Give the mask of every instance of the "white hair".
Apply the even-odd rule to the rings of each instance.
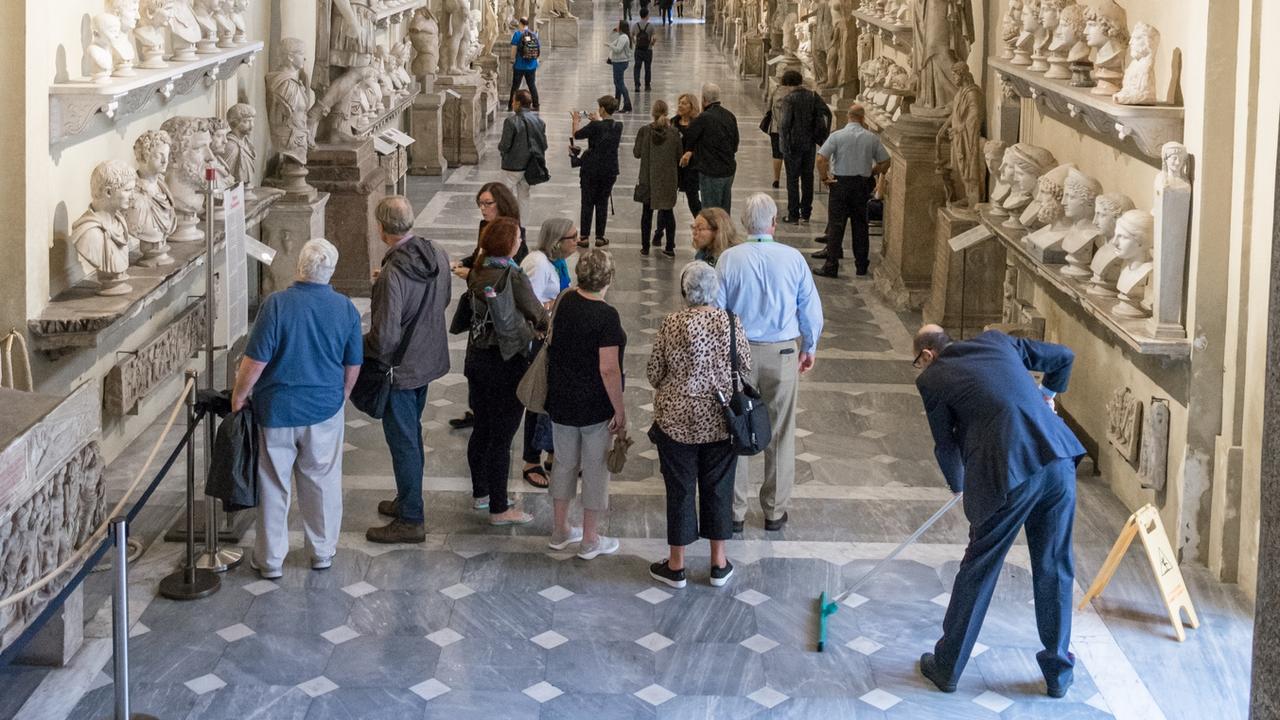
[[[764,193],[755,193],[746,200],[746,207],[741,219],[747,234],[754,235],[768,233],[775,223],[777,216],[777,206],[772,197]]]
[[[702,85],[701,90],[701,99],[704,106],[709,105],[720,100],[720,88],[716,83],[707,82]]]
[[[296,271],[298,280],[309,282],[327,284],[335,271],[339,255],[338,251],[335,246],[325,239],[321,238],[309,240],[303,247],[298,258]]]
[[[687,305],[691,307],[703,305],[718,306],[719,302],[720,289],[719,278],[714,268],[704,261],[693,261],[684,267],[681,274],[681,290]]]

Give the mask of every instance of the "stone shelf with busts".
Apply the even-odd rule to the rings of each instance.
[[[1081,124],[1104,136],[1117,139],[1116,146],[1147,162],[1159,165],[1162,145],[1171,141],[1182,142],[1185,112],[1182,106],[1160,105],[1127,105],[1114,102],[1109,97],[1093,94],[1089,88],[1074,87],[1065,80],[1046,79],[1044,74],[1030,71],[1007,60],[992,57],[989,62],[1019,97],[1035,100],[1060,116]]]
[[[878,34],[884,41],[909,51],[913,41],[913,28],[909,25],[905,25],[859,10],[853,10],[852,15],[859,28]]]
[[[1063,296],[1130,349],[1140,354],[1184,359],[1190,355],[1191,342],[1185,339],[1166,339],[1152,337],[1148,330],[1148,318],[1130,318],[1117,313],[1118,300],[1089,294],[1088,278],[1082,281],[1063,274],[1064,265],[1046,264],[1028,249],[1025,242],[1026,232],[1011,230],[1003,225],[1007,217],[994,215],[990,212],[990,205],[985,203],[978,206],[979,221],[1002,242],[1009,259],[1038,280],[1041,285]]]
[[[380,133],[393,125],[402,114],[410,108],[422,89],[416,82],[412,89],[379,114],[372,120],[355,130],[355,135],[362,139],[370,138]]]
[[[419,8],[427,7],[427,0],[406,0],[402,1],[392,0],[385,0],[380,8],[376,2],[374,8],[374,21],[379,26],[384,26],[390,23],[399,23],[406,17]]]
[[[128,269],[130,292],[118,296],[105,297],[98,294],[99,285],[92,276],[56,295],[37,318],[27,321],[34,348],[54,358],[82,348],[98,347],[103,337],[124,322],[138,315],[165,296],[174,286],[204,264],[206,243],[201,240],[194,242],[170,242],[168,253],[174,259],[172,264],[155,267],[130,265]],[[246,227],[252,228],[259,224],[269,211],[285,194],[281,189],[258,187],[246,191]],[[214,251],[223,245],[225,231],[220,217],[214,216]]]
[[[166,61],[168,66],[160,69],[135,68],[136,75],[129,77],[113,77],[106,83],[96,83],[87,79],[52,84],[49,92],[50,144],[57,144],[71,139],[87,131],[96,119],[108,126],[142,110],[158,97],[166,102],[193,92],[202,82],[207,85],[229,78],[243,64],[251,64],[264,47],[262,40],[231,48],[221,48],[213,53],[198,55],[196,60],[188,62]]]

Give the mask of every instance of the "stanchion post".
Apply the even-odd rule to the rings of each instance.
[[[128,641],[129,621],[127,563],[128,559],[128,523],[125,517],[113,517],[110,522],[111,535],[114,544],[112,569],[114,577],[112,604],[113,665],[114,691],[114,720],[156,720],[154,716],[130,713]]]
[[[197,568],[194,533],[196,460],[194,447],[197,434],[198,418],[195,408],[195,391],[199,384],[198,372],[188,369],[186,377],[193,387],[187,398],[186,496],[186,553],[183,567],[161,580],[159,592],[163,597],[175,600],[190,600],[205,597],[220,590],[220,578],[211,571]]]

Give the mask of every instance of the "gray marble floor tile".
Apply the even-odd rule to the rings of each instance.
[[[134,712],[150,714],[158,718],[185,718],[196,704],[198,697],[180,682],[155,684],[135,682],[131,687],[131,707]],[[88,692],[72,711],[70,717],[76,719],[95,720],[99,718],[111,718],[114,713],[114,692],[112,686],[108,685]]]
[[[541,711],[541,720],[579,720],[587,718],[594,720],[643,720],[656,717],[657,713],[654,707],[632,695],[624,693],[615,695],[566,694],[546,704]]]
[[[568,693],[605,694],[627,694],[643,689],[654,682],[655,666],[655,654],[631,641],[592,642],[588,641],[571,641],[547,651],[547,681]]]
[[[758,716],[762,718],[766,717],[772,720],[806,720],[810,718],[839,718],[843,720],[885,720],[885,713],[855,698],[809,697],[801,697],[786,701],[765,714]]]
[[[338,589],[363,580],[366,574],[370,560],[368,556],[361,552],[339,548],[330,569],[319,571],[311,569],[311,555],[302,549],[294,548],[282,568],[284,576],[275,582],[285,588],[330,589]]]
[[[465,637],[505,638],[510,637],[531,638],[549,629],[552,623],[552,602],[534,593],[510,593],[488,592],[471,594],[456,601],[450,621],[450,627]]]
[[[790,597],[771,600],[754,608],[758,633],[786,647],[809,651],[816,648],[819,622],[818,599],[816,593],[812,598]],[[862,635],[859,617],[854,609],[843,606],[827,619],[828,631],[828,642],[834,645],[843,643]],[[864,618],[869,622],[874,622],[874,618]]]
[[[538,720],[544,707],[518,690],[495,689],[495,691],[453,690],[426,703],[424,717],[428,720],[492,720],[499,718],[514,720]],[[564,698],[562,696],[549,702],[555,703]]]
[[[765,676],[762,659],[758,654],[737,644],[723,643],[677,643],[655,658],[656,683],[679,695],[745,696],[765,685]]]
[[[452,613],[453,601],[433,590],[381,590],[354,600],[346,624],[364,635],[392,635],[421,637],[447,626]]]
[[[631,555],[620,555],[609,558],[608,562],[584,561],[572,558],[563,561],[557,572],[556,583],[578,594],[602,596],[630,596],[656,585],[648,573],[649,564],[660,558],[648,558]],[[665,538],[665,520],[658,532]]]
[[[477,592],[498,591],[514,593],[538,591],[555,584],[559,562],[544,555],[517,555],[509,553],[484,553],[466,560],[462,576],[460,581]]]
[[[633,641],[653,631],[657,626],[657,609],[649,603],[634,597],[607,597],[599,595],[576,594],[554,604],[553,629],[571,640],[596,641]]]
[[[913,600],[927,601],[951,589],[951,583],[944,583],[939,577],[938,570],[918,562],[895,560],[859,586],[857,593],[874,600],[896,601]],[[878,562],[870,560],[856,560],[842,567],[841,586],[848,587],[862,579]]]
[[[424,712],[425,702],[418,696],[406,690],[377,688],[351,688],[342,687],[314,699],[305,720],[403,720],[409,718],[421,718]]]
[[[335,646],[323,674],[341,687],[407,689],[431,677],[436,667],[440,648],[424,638],[385,636],[363,636]]]
[[[432,592],[457,584],[461,580],[464,564],[463,559],[454,553],[443,551],[425,551],[407,549],[392,551],[371,559],[365,581],[381,589],[396,590],[428,591]]]
[[[299,635],[316,634],[346,623],[354,600],[351,596],[337,589],[279,589],[251,599],[252,603],[242,622],[255,631],[285,635]]]
[[[191,712],[186,716],[186,720],[305,720],[313,699],[296,687],[246,684],[230,685],[218,691],[199,696]]]
[[[1003,716],[972,703],[960,700],[958,691],[955,696],[949,696],[945,698],[933,698],[927,695],[917,695],[904,700],[885,711],[886,720],[996,720]],[[943,695],[935,691],[936,696]]]
[[[718,720],[722,718],[732,718],[736,720],[745,720],[749,718],[770,718],[777,717],[775,713],[789,705],[791,700],[776,707],[772,713],[759,704],[744,697],[708,696],[693,696],[679,695],[656,707],[656,717],[660,720]]]
[[[231,584],[227,584],[214,594],[208,597],[189,601],[175,601],[156,596],[139,620],[152,629],[181,629],[191,633],[211,632],[243,621],[254,596]]]
[[[858,697],[875,688],[868,659],[839,645],[835,646],[822,653],[814,652],[812,648],[778,647],[762,655],[767,683],[771,688],[792,697]]]
[[[213,672],[229,684],[246,683],[286,686],[293,686],[323,674],[334,646],[318,634],[325,629],[317,628],[314,635],[281,635],[261,630],[254,635],[229,644]]]
[[[657,631],[678,643],[738,643],[757,633],[756,618],[752,606],[731,597],[700,598],[690,595],[680,595],[658,605],[658,620]]]
[[[451,688],[481,691],[493,691],[508,688],[523,689],[546,679],[546,651],[526,639],[515,637],[496,638],[474,637],[459,640],[440,649],[434,677]]]

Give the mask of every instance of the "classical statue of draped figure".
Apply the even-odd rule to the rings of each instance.
[[[957,89],[951,70],[953,62],[967,60],[975,35],[971,0],[915,0],[911,20],[913,28],[912,67],[917,77],[916,98],[910,112],[917,115],[944,117]]]

